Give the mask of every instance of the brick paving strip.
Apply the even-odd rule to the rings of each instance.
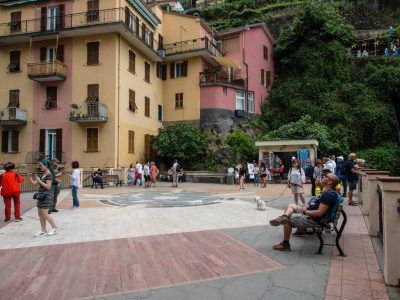
[[[345,210],[348,216],[348,222],[345,228],[343,236],[343,247],[346,257],[339,257],[336,248],[333,254],[326,292],[326,296],[325,300],[352,299],[361,299],[365,300],[372,299],[377,299],[381,300],[389,298],[382,274],[379,265],[363,216],[359,207],[345,206]]]
[[[45,246],[29,247],[16,249],[0,250],[0,264],[2,268],[0,275],[0,295],[6,299],[16,298],[37,299],[66,299],[109,295],[164,287],[168,287],[202,281],[258,273],[284,267],[275,261],[221,232],[214,230],[197,232],[172,234],[141,237]]]

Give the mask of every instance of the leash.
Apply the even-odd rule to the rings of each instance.
[[[282,197],[282,196],[287,189],[288,189],[288,185],[285,186],[285,187],[278,197],[264,201],[266,203],[271,202],[277,200]]]

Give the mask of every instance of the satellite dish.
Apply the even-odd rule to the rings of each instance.
[[[230,167],[229,167],[227,171],[228,171],[229,174],[233,174],[234,172],[234,168]]]

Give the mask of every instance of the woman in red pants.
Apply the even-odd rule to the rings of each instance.
[[[22,176],[14,172],[15,166],[13,163],[7,162],[4,167],[5,171],[1,176],[0,174],[0,179],[1,195],[3,196],[5,207],[5,222],[10,222],[11,216],[11,205],[12,199],[14,202],[14,213],[16,222],[22,221],[20,210],[20,193],[21,195],[20,183],[22,183],[24,179]]]

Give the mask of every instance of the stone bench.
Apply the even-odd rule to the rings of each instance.
[[[186,172],[186,180],[188,181],[192,181],[189,179],[193,179],[191,180],[196,183],[200,182],[200,179],[205,178],[214,178],[218,179],[221,184],[225,184],[226,174],[222,173],[206,172]]]

